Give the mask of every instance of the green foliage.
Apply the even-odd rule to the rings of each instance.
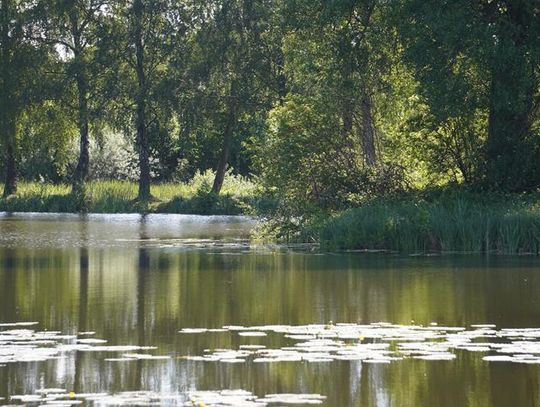
[[[138,178],[137,157],[132,141],[126,138],[124,134],[106,130],[100,136],[91,140],[89,149],[90,155],[90,162],[89,164],[91,180],[119,180],[136,181]]]
[[[538,91],[540,72],[537,68],[540,61],[540,12],[533,2],[523,1],[482,1],[473,3],[466,1],[438,1],[406,0],[399,3],[395,10],[395,19],[404,50],[404,59],[414,70],[414,76],[419,82],[419,91],[428,104],[436,123],[456,122],[460,133],[473,135],[472,142],[480,146],[485,163],[476,167],[474,176],[488,188],[517,191],[534,189],[540,186],[538,167],[540,137],[532,130],[538,119]],[[480,122],[473,117],[484,118]]]
[[[19,123],[19,145],[22,152],[19,164],[20,173],[23,178],[29,180],[39,180],[49,182],[59,182],[67,177],[70,165],[75,160],[70,147],[74,141],[74,136],[77,131],[76,126],[70,118],[63,107],[48,100],[40,105],[29,108],[22,114]]]
[[[73,194],[24,185],[20,196],[1,202],[5,209],[117,211],[152,211],[201,213],[270,213],[273,230],[282,237],[311,239],[319,236],[308,228],[329,214],[349,209],[367,227],[350,238],[352,242],[373,239],[372,247],[389,246],[408,251],[433,248],[466,250],[527,248],[521,240],[530,214],[522,211],[503,216],[490,206],[490,216],[480,213],[484,204],[470,204],[469,197],[434,204],[426,199],[413,208],[407,194],[434,187],[465,186],[475,191],[535,191],[540,185],[540,9],[528,1],[373,0],[293,1],[188,0],[184,1],[146,0],[24,1],[0,0],[0,147],[5,156],[6,194],[15,193],[17,173],[23,180],[53,182],[59,189],[72,182]],[[133,181],[140,181],[139,204],[133,189]],[[155,182],[154,202],[149,195],[149,182]],[[228,169],[223,187],[219,180]]]
[[[325,102],[307,100],[299,95],[289,95],[283,105],[272,110],[269,117],[269,128],[267,137],[261,145],[260,150],[256,156],[267,186],[276,188],[287,206],[297,208],[297,214],[307,214],[309,206],[314,206],[314,211],[321,209],[336,209],[362,200],[367,195],[372,193],[385,194],[401,190],[406,187],[404,175],[398,166],[382,163],[375,167],[365,167],[353,146],[355,141],[346,136],[336,138],[335,134],[340,134],[338,112],[331,110]]]

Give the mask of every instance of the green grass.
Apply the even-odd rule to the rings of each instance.
[[[311,233],[317,237],[323,247],[334,249],[379,249],[410,253],[424,252],[492,252],[510,254],[540,252],[540,194],[522,195],[473,194],[461,192],[431,196],[412,195],[395,199],[376,199],[357,208],[349,209],[311,227]]]
[[[137,199],[138,183],[123,181],[101,181],[89,182],[86,189],[87,201],[86,206],[89,213],[134,213],[138,212],[200,214],[224,215],[255,214],[264,211],[265,206],[273,206],[273,198],[267,196],[257,184],[245,178],[228,175],[225,180],[220,196],[210,193],[212,177],[211,173],[197,174],[189,183],[167,183],[151,185],[151,193],[154,199],[147,207],[142,207]],[[18,186],[18,191],[16,195],[0,199],[0,211],[15,212],[77,212],[78,204],[76,197],[71,193],[71,186],[64,184],[56,185],[32,182],[21,182]]]

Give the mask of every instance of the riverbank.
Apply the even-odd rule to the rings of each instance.
[[[540,254],[540,193],[528,194],[510,194],[474,193],[463,190],[419,191],[390,198],[375,198],[358,207],[323,216],[305,223],[293,240],[319,243],[324,250],[383,250],[407,253],[452,252],[519,254]],[[258,215],[272,213],[277,204],[275,198],[268,196],[260,186],[244,178],[227,177],[221,195],[211,194],[208,181],[203,175],[187,183],[172,183],[156,184],[151,187],[153,201],[143,208],[137,200],[137,184],[133,182],[115,181],[99,181],[87,183],[88,202],[87,209],[89,213],[158,213],[212,215]],[[0,199],[0,211],[11,212],[31,212],[72,213],[77,212],[77,200],[72,194],[70,185],[62,184],[58,185],[24,182],[19,185],[18,195]],[[257,233],[268,240],[273,234],[264,228]]]
[[[325,220],[317,222],[304,231],[320,242],[322,247],[332,249],[386,250],[410,253],[443,252],[493,252],[505,254],[522,254],[529,253],[538,254],[540,250],[540,194],[512,194],[506,195],[440,191],[435,193],[416,193],[396,198],[375,199],[359,207],[340,212]]]
[[[210,182],[202,175],[187,183],[164,183],[151,186],[152,201],[143,207],[137,200],[137,183],[124,181],[99,181],[89,182],[87,186],[87,212],[92,213],[138,213],[142,212],[211,215],[250,215],[263,212],[274,204],[272,198],[266,195],[256,183],[240,177],[228,177],[225,181],[221,194],[217,195],[210,192]],[[73,213],[78,211],[77,199],[71,192],[71,186],[66,184],[53,185],[44,183],[28,182],[20,182],[17,195],[4,198],[0,198],[0,211],[13,212],[30,212]]]

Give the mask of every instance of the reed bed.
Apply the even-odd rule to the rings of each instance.
[[[396,200],[388,199],[378,199],[357,208],[347,210],[333,217],[314,228],[315,233],[318,237],[323,247],[337,249],[378,249],[410,253],[427,252],[492,252],[508,254],[531,253],[538,254],[540,250],[540,195],[511,195],[503,196],[462,194],[464,195],[443,196],[436,199],[427,199],[416,197]]]

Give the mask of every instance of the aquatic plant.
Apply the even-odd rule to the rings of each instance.
[[[380,249],[410,253],[434,251],[449,252],[493,252],[509,254],[526,253],[538,253],[540,249],[540,209],[537,196],[508,195],[504,196],[492,195],[453,194],[435,198],[416,196],[401,197],[400,199],[377,199],[366,203],[362,206],[344,211],[318,224],[311,226],[316,233],[323,247],[333,249]]]

